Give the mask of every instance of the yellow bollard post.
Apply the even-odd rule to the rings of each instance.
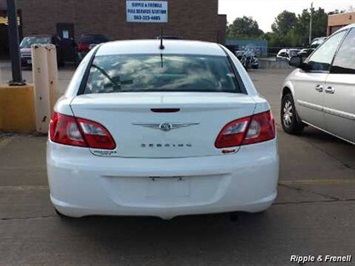
[[[35,107],[36,121],[36,130],[41,133],[47,133],[49,128],[49,123],[51,114],[50,101],[49,78],[47,50],[45,45],[36,44],[31,46],[32,52],[32,67],[34,87],[34,97],[35,101],[34,103]]]

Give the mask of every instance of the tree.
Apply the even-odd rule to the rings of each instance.
[[[297,21],[297,19],[295,13],[289,12],[285,10],[276,17],[274,22],[271,27],[274,33],[276,33],[282,35],[286,35],[295,25]]]
[[[313,13],[312,34],[312,38],[315,37],[319,37],[326,36],[327,32],[327,24],[328,16],[324,11],[324,9],[320,8],[318,10]]]
[[[301,14],[302,15],[298,15],[297,22],[295,26],[295,34],[297,37],[299,41],[299,45],[304,46],[305,46],[308,44],[309,34],[310,14],[310,12],[306,9],[304,9]]]
[[[295,35],[297,35],[299,40],[300,45],[303,44],[308,44],[309,40],[309,31],[310,17],[310,13],[308,10],[304,9],[301,15],[298,15],[297,22],[295,26]],[[327,15],[322,8],[320,8],[312,13],[312,38],[326,36],[327,32],[327,20],[328,16]]]
[[[232,24],[228,25],[227,30],[227,38],[231,39],[244,38],[255,38],[261,36],[263,33],[263,31],[259,29],[258,23],[250,17],[243,16],[242,18],[236,18]]]
[[[272,24],[272,28],[273,32],[264,35],[264,38],[268,40],[269,44],[269,47],[275,47],[279,48],[284,47],[304,47],[308,45],[309,40],[309,35],[310,13],[308,9],[304,9],[302,13],[296,17],[296,16],[293,12],[284,11],[277,16],[274,23]],[[325,36],[327,27],[327,15],[322,8],[320,8],[312,13],[312,38],[317,37]]]

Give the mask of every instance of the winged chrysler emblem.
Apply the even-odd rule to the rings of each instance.
[[[156,129],[166,132],[171,130],[190,126],[197,125],[200,123],[176,123],[165,122],[161,123],[131,123],[134,125],[145,127],[149,128]]]

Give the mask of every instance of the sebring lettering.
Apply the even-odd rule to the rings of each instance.
[[[192,144],[189,143],[185,144],[179,143],[181,144],[174,144],[164,143],[166,144],[159,143],[155,144],[151,143],[145,144],[146,143],[142,143],[140,147],[143,148],[155,148],[153,147],[161,148],[166,147],[164,148],[177,147],[179,148],[184,147],[188,147],[188,148],[192,147]]]

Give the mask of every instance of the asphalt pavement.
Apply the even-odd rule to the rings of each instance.
[[[292,255],[300,259],[316,260],[306,265],[355,265],[355,146],[308,127],[302,136],[290,136],[281,131],[279,115],[281,83],[290,70],[267,70],[251,70],[250,74],[258,90],[270,103],[276,119],[281,165],[277,201],[269,210],[262,214],[254,214],[238,213],[232,216],[223,214],[177,217],[168,221],[150,217],[87,217],[79,219],[62,219],[56,215],[50,203],[45,160],[46,136],[38,134],[16,134],[9,132],[0,132],[0,265],[195,265],[297,265],[296,261],[290,261]],[[68,67],[59,72],[59,90],[58,95],[62,94],[74,70]],[[352,255],[352,262],[324,262],[325,255],[340,256]],[[0,83],[10,78],[9,70],[0,67]],[[31,82],[31,70],[25,70],[23,76]],[[317,261],[320,257],[323,261]]]

